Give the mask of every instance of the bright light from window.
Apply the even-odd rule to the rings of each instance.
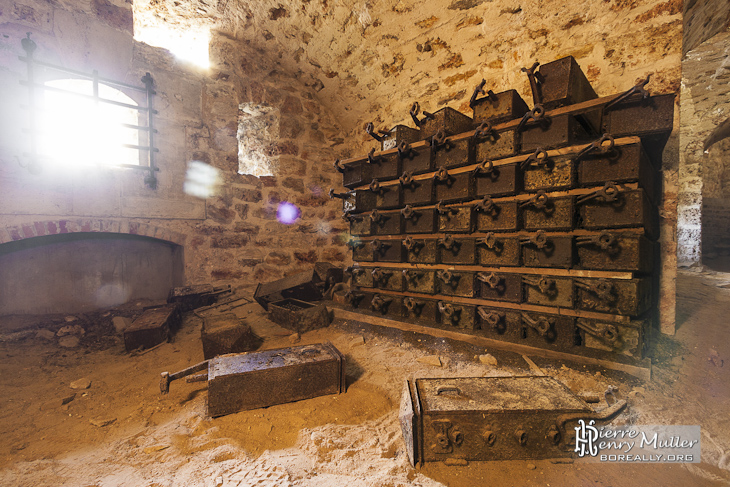
[[[61,89],[72,93],[64,93],[45,89],[42,114],[39,124],[39,155],[43,158],[59,164],[70,165],[100,164],[104,165],[139,164],[140,159],[138,150],[125,147],[125,144],[139,145],[139,132],[123,125],[139,125],[139,112],[135,109],[102,102],[73,94],[93,95],[93,84],[92,80],[74,79],[63,79],[46,82],[46,86]],[[99,84],[99,98],[137,106],[136,102],[123,93],[107,85]]]
[[[171,28],[164,26],[151,26],[147,25],[142,28],[135,27],[135,40],[157,47],[163,48],[168,50],[179,59],[207,69],[210,64],[209,59],[210,27],[195,28],[191,27],[183,28]]]

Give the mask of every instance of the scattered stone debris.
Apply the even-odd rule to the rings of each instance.
[[[436,367],[440,367],[442,366],[442,362],[440,356],[436,355],[429,355],[431,356],[426,356],[418,358],[417,361],[420,363],[433,366]]]
[[[90,379],[86,378],[81,378],[70,383],[70,387],[73,389],[89,389],[91,385],[91,383]]]
[[[46,329],[42,329],[38,331],[37,331],[35,335],[36,338],[38,338],[46,340],[52,340],[54,339],[56,335],[53,331]]]
[[[90,422],[93,425],[99,427],[104,427],[113,424],[116,420],[116,418],[107,418],[105,419],[91,419]]]
[[[722,367],[724,364],[724,360],[720,358],[719,353],[714,349],[710,349],[708,360],[711,364],[717,367]]]
[[[68,348],[74,348],[78,346],[80,342],[79,337],[72,335],[67,335],[69,336],[64,336],[60,338],[58,342],[61,347]]]
[[[299,333],[295,333],[291,335],[290,334],[289,339],[290,343],[297,343],[299,342],[301,338]]]
[[[122,334],[131,325],[133,321],[129,318],[125,317],[117,316],[112,318],[112,323],[114,327],[117,334]]]
[[[70,323],[71,322],[76,321],[78,318],[74,316],[66,316],[65,319],[65,321]]]
[[[536,465],[531,463],[529,463],[526,465],[527,469],[531,470],[535,470],[536,469]]]
[[[61,399],[61,405],[65,405],[68,404],[75,399],[76,395],[76,393],[73,393]]]
[[[349,343],[350,348],[356,347],[357,346],[364,345],[365,341],[364,342],[364,337],[360,336],[351,340]]]
[[[147,454],[151,454],[157,452],[162,451],[170,447],[168,446],[170,445],[157,445],[155,446],[145,447],[143,451]]]
[[[498,365],[497,359],[493,356],[490,354],[481,354],[483,355],[479,355],[479,360],[482,364],[489,365],[495,367]]]
[[[58,330],[55,336],[61,337],[69,335],[85,335],[85,330],[79,325],[66,325]]]

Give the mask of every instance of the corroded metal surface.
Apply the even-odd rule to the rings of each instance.
[[[412,233],[433,233],[436,229],[436,210],[432,208],[428,209],[413,209],[408,205],[400,211],[403,217],[404,226],[403,230],[405,234]]]
[[[436,271],[438,290],[440,294],[452,296],[471,297],[476,297],[478,287],[475,280],[475,274],[471,272],[454,271],[446,270]]]
[[[455,264],[472,265],[476,263],[476,247],[474,238],[455,238],[448,234],[446,237],[438,239],[439,257],[439,262],[443,264]]]
[[[519,229],[518,206],[518,202],[514,201],[503,201],[496,203],[492,201],[489,197],[485,197],[483,200],[475,204],[474,209],[476,217],[476,229],[480,232],[498,232],[515,231]]]
[[[559,107],[578,103],[598,98],[596,94],[577,62],[572,56],[569,56],[540,66],[538,71],[541,81],[538,86],[543,106],[548,110]]]
[[[291,402],[329,394],[337,394],[345,392],[345,358],[335,347],[328,343],[241,354],[224,355],[210,360],[208,364],[208,412],[210,416],[216,417],[240,411],[253,409]]]
[[[220,315],[207,317],[203,319],[203,325],[201,329],[201,340],[204,358],[207,360],[219,355],[244,352],[254,350],[260,346],[262,342],[261,338],[255,335],[248,324],[242,319],[237,317],[234,313]]]
[[[152,347],[168,340],[170,333],[179,327],[181,320],[180,309],[177,304],[170,304],[150,309],[142,313],[124,332],[124,341],[126,350],[131,351],[142,348],[144,349]]]
[[[584,278],[575,280],[576,308],[591,311],[610,313],[616,313],[624,315],[638,316],[650,309],[652,298],[652,279],[646,278],[623,280],[593,279]]]
[[[439,317],[439,323],[445,327],[451,327],[466,330],[473,330],[475,323],[475,306],[458,303],[454,303],[446,301],[438,301],[437,306]]]
[[[573,265],[573,246],[572,237],[568,236],[552,236],[545,238],[544,244],[535,243],[534,238],[527,238],[521,240],[522,248],[522,265],[529,267],[546,267],[569,268]]]
[[[434,175],[435,197],[435,201],[462,201],[470,198],[472,194],[473,173],[468,172],[455,174],[451,174],[443,167]]]
[[[578,267],[585,269],[651,272],[654,263],[655,244],[643,236],[607,232],[603,232],[590,237],[576,238]]]
[[[595,138],[595,133],[587,130],[585,126],[578,121],[577,116],[569,114],[564,114],[551,117],[546,119],[544,123],[537,123],[527,126],[522,133],[521,148],[521,152],[526,153],[532,152],[539,148],[548,149],[564,147],[589,141]]]
[[[434,136],[440,130],[444,131],[447,136],[454,135],[469,131],[473,128],[473,122],[471,118],[450,107],[445,107],[433,113],[431,118],[427,118],[421,123],[420,127],[422,138],[426,138]]]
[[[432,163],[433,167],[444,167],[449,168],[467,165],[473,162],[474,154],[473,139],[469,138],[456,141],[446,139],[442,144],[432,143]]]
[[[573,280],[569,278],[561,278],[549,276],[522,276],[522,280],[525,286],[525,302],[533,304],[566,308],[573,308],[574,300]]]
[[[412,292],[430,294],[436,294],[436,271],[413,269],[404,269],[402,273],[404,277],[405,290]]]
[[[268,304],[273,301],[278,301],[289,298],[299,299],[305,301],[317,301],[322,299],[321,289],[316,285],[321,282],[315,271],[311,270],[291,275],[275,281],[267,283],[260,283],[257,287],[254,294],[254,298],[264,309],[268,310]]]
[[[609,420],[626,406],[625,401],[617,401],[599,412],[595,411],[558,381],[550,377],[525,377],[433,378],[406,381],[400,406],[399,417],[411,464],[449,460],[472,461],[569,457],[574,449],[575,435],[573,427],[578,418],[593,419],[599,422]]]
[[[531,163],[524,171],[524,187],[525,191],[568,189],[577,185],[577,180],[572,159],[567,157],[558,157],[554,158],[550,158],[539,166]]]
[[[522,180],[518,165],[514,163],[496,166],[488,162],[482,162],[475,171],[475,196],[480,198],[486,196],[494,197],[512,195],[522,190]]]
[[[492,234],[477,240],[477,259],[479,264],[489,266],[516,266],[520,265],[521,253],[521,247],[519,237],[502,237]]]
[[[471,206],[449,207],[437,206],[438,220],[438,231],[446,233],[470,233],[473,228],[473,211]]]
[[[505,130],[497,132],[495,131],[484,137],[479,137],[476,142],[475,157],[476,161],[479,162],[486,160],[504,158],[518,153],[520,149],[520,142],[521,138],[519,133],[515,130]]]
[[[644,227],[648,235],[655,237],[658,232],[658,214],[643,190],[639,189],[628,191],[619,191],[609,199],[599,196],[583,202],[579,206],[580,227],[593,230],[608,228]]]
[[[437,239],[433,238],[431,239],[405,239],[402,244],[407,251],[407,262],[414,264],[436,264],[438,257]]]
[[[301,333],[325,327],[329,325],[331,321],[331,316],[324,304],[318,303],[310,303],[294,299],[286,299],[286,300],[270,303],[269,310],[269,316],[272,321],[287,329]]]
[[[480,285],[479,296],[484,299],[520,303],[523,301],[522,276],[518,274],[510,274],[490,272],[480,272],[476,274]]]
[[[494,124],[519,118],[528,110],[527,105],[516,90],[508,90],[503,92],[492,94],[486,97],[476,101],[473,107],[473,119],[475,124],[487,121]]]
[[[575,209],[573,196],[559,197],[550,197],[543,194],[544,198],[539,195],[521,204],[523,223],[524,229],[529,231],[540,230],[549,230],[553,231],[562,230],[568,230],[573,229]]]

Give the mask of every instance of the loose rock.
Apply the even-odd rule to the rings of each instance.
[[[107,418],[105,419],[91,419],[90,422],[93,425],[99,427],[104,427],[110,425],[116,421],[116,418]]]
[[[299,333],[295,333],[291,335],[290,334],[289,339],[290,343],[297,343],[299,342],[301,338]]]
[[[357,337],[350,341],[349,344],[350,348],[362,345],[364,345],[364,339],[361,335],[360,337]]]
[[[430,355],[432,356],[427,356],[418,358],[417,361],[420,363],[437,367],[441,367],[442,363],[440,357],[437,355]]]
[[[169,448],[169,445],[155,445],[157,446],[153,446],[144,448],[144,453],[149,454],[161,451],[166,449]]]
[[[76,336],[71,336],[65,336],[59,339],[59,342],[58,342],[61,347],[68,348],[73,348],[79,345],[80,339]]]
[[[496,358],[490,354],[482,354],[484,355],[479,355],[479,361],[483,364],[493,366],[497,367],[498,363]]]
[[[81,378],[70,383],[70,387],[73,389],[87,389],[91,386],[91,381],[87,378]]]
[[[536,465],[530,463],[526,465],[527,469],[531,470],[535,470],[536,469]]]
[[[50,330],[46,329],[41,329],[36,333],[35,337],[38,338],[46,340],[53,340],[56,336],[54,332]]]
[[[121,335],[132,323],[132,320],[128,318],[119,316],[112,318],[112,322],[116,332]]]
[[[85,330],[81,326],[77,325],[66,325],[60,329],[56,334],[59,337],[70,335],[85,335]]]

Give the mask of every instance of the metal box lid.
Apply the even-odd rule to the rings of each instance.
[[[301,365],[338,359],[337,355],[331,350],[331,345],[325,344],[315,344],[256,352],[250,353],[221,355],[210,360],[208,366],[208,378],[209,382],[219,377],[297,365]]]
[[[581,400],[562,384],[551,377],[524,376],[526,377],[486,377],[464,378],[436,378],[416,379],[415,383],[424,413],[476,411],[494,413],[502,413],[540,411],[581,412],[591,410],[587,404]]]

